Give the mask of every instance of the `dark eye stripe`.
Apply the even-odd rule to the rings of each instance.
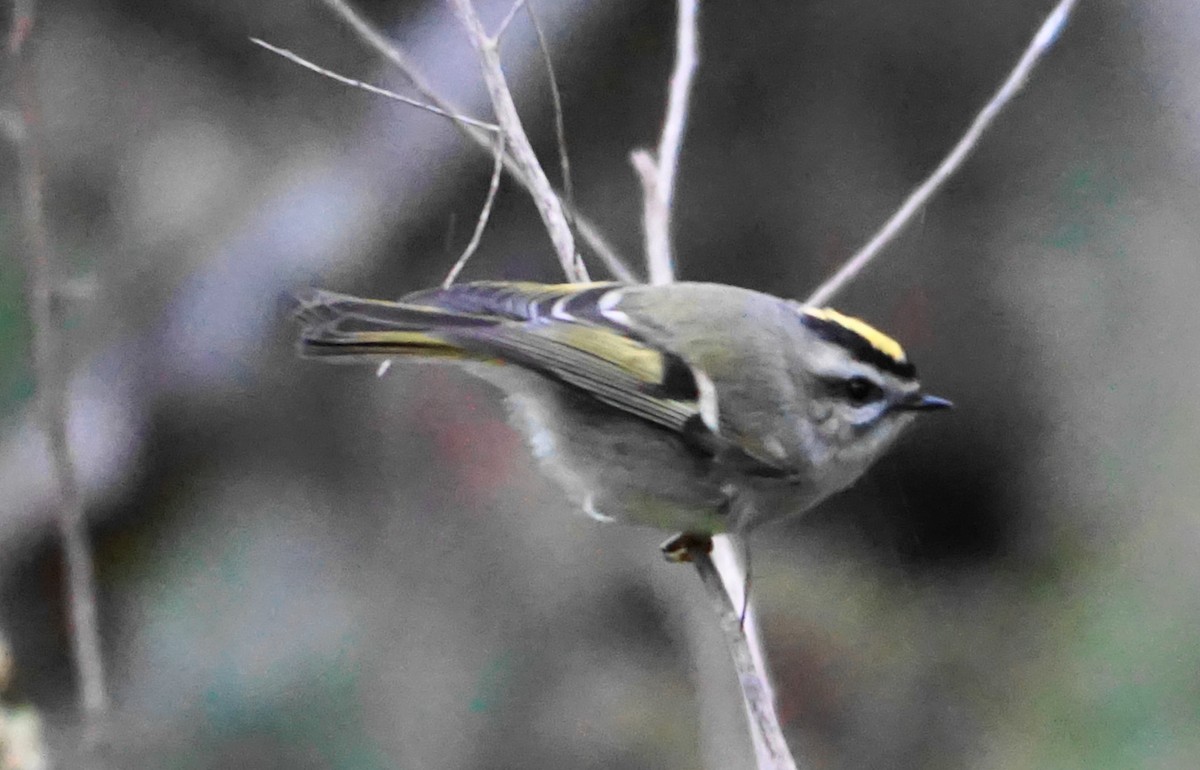
[[[843,385],[843,392],[849,402],[856,405],[860,405],[879,400],[884,397],[884,392],[877,384],[862,376],[855,376],[845,381]]]
[[[835,376],[819,378],[821,389],[830,397],[844,401],[852,406],[862,406],[881,401],[886,398],[886,394],[880,385],[869,378],[861,376],[856,376],[848,378]],[[862,389],[862,394],[856,394],[851,391]],[[864,385],[854,385],[860,381]]]

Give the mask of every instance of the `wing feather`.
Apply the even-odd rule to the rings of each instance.
[[[302,322],[301,351],[308,355],[376,359],[399,355],[506,361],[531,370],[589,394],[600,402],[677,433],[707,452],[749,465],[765,475],[778,475],[784,471],[721,432],[715,392],[710,379],[676,352],[654,342],[618,309],[623,285],[615,283],[544,284],[503,282],[476,282],[411,293],[397,302],[367,300],[323,291],[301,299],[297,315]]]
[[[656,394],[667,354],[621,336],[610,330],[577,324],[527,322],[522,324],[506,324],[490,328],[466,330],[453,336],[461,347],[481,355],[491,355],[523,366],[583,390],[604,403],[680,433],[690,433],[693,418],[701,414],[697,400],[664,398]]]

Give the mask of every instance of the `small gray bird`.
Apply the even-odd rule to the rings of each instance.
[[[948,407],[949,401],[922,393],[914,369],[898,343],[861,320],[749,290],[719,284],[679,283],[661,286],[602,283],[560,284],[478,282],[416,292],[394,302],[316,291],[300,299],[300,353],[309,358],[379,362],[401,357],[454,361],[506,392],[514,420],[547,473],[591,516],[684,533],[663,548],[669,557],[685,558],[688,545],[718,532],[743,533],[766,521],[800,513],[853,483],[920,412]]]

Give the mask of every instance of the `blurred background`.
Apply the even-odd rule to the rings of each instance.
[[[351,76],[401,89],[403,81],[314,0],[228,2],[43,2],[32,44],[44,122],[47,215],[63,284],[73,368],[71,430],[97,556],[101,623],[113,697],[112,766],[175,768],[751,768],[753,759],[729,662],[693,571],[661,563],[658,532],[600,526],[578,513],[538,474],[490,388],[442,367],[396,366],[387,374],[297,361],[281,296],[308,285],[389,298],[439,281],[471,235],[492,162],[442,120],[320,78],[248,43],[257,35]],[[1058,45],[957,177],[837,304],[902,339],[931,389],[959,404],[953,414],[923,421],[861,483],[804,518],[754,535],[755,591],[790,745],[817,768],[1192,768],[1200,751],[1200,258],[1200,7],[1187,0],[1140,3],[1084,1]],[[1009,70],[1053,2],[858,1],[710,2],[701,9],[702,59],[681,167],[675,228],[681,275],[802,297],[865,240],[948,149]],[[0,618],[16,662],[7,700],[39,709],[55,764],[69,768],[78,731],[60,553],[50,513],[49,461],[35,424],[14,155],[6,144],[0,155]],[[561,84],[577,199],[632,263],[640,265],[640,190],[627,153],[656,141],[673,47],[674,3],[639,0],[537,2]],[[362,5],[468,113],[489,118],[474,56],[443,2],[393,1]],[[558,267],[530,200],[505,179],[486,237],[463,278],[558,279]],[[519,15],[505,38],[504,60],[527,126],[555,179],[548,84],[529,21]],[[479,2],[484,19],[495,26],[507,3]]]

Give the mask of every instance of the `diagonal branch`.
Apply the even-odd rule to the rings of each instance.
[[[963,136],[928,178],[918,186],[872,238],[833,275],[818,287],[806,301],[806,305],[820,305],[827,302],[866,267],[888,243],[892,241],[913,217],[960,167],[978,143],[984,132],[1001,112],[1021,90],[1033,69],[1042,57],[1055,43],[1067,22],[1076,0],[1061,0],[1042,24],[1014,68],[994,95],[977,115]]]
[[[495,40],[500,40],[504,35],[508,28],[514,20],[516,15],[522,8],[526,4],[526,0],[517,0],[512,5],[505,16],[502,20],[494,36]]]
[[[316,64],[287,49],[281,48],[255,37],[250,37],[251,42],[296,64],[333,80],[392,100],[397,101],[464,124],[493,133],[500,132],[500,127],[496,124],[475,119],[461,114],[449,112],[436,105],[430,104],[345,76]]]

